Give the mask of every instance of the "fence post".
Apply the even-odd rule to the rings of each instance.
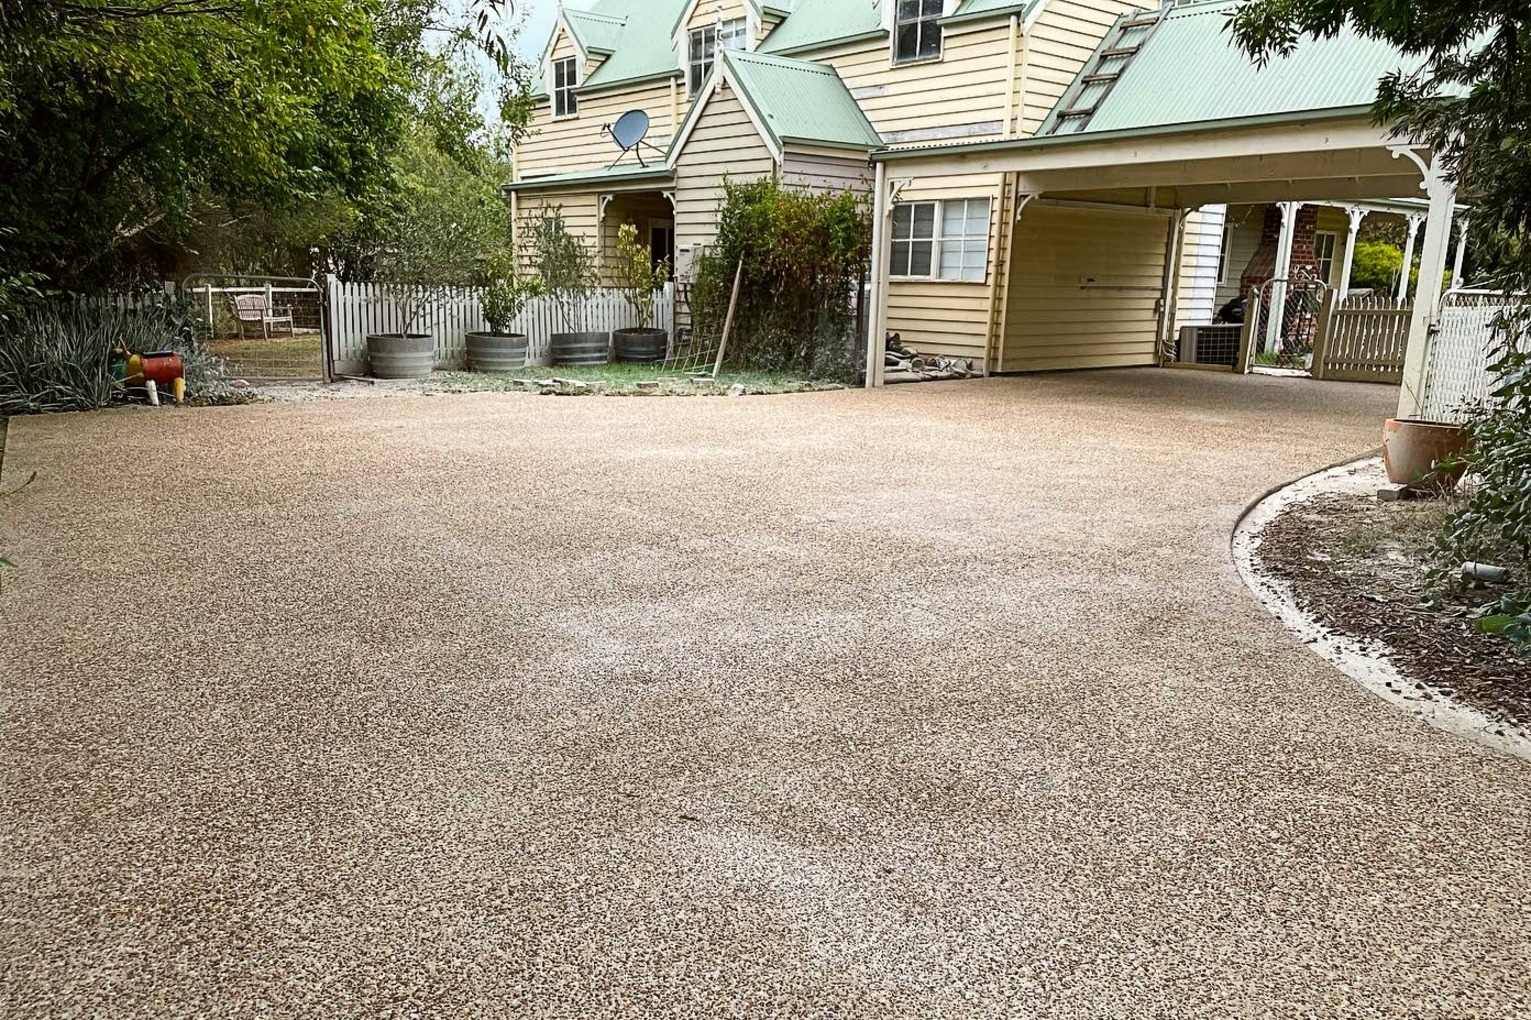
[[[1315,379],[1323,379],[1326,373],[1325,364],[1328,357],[1331,343],[1335,315],[1337,311],[1336,290],[1327,288],[1320,308],[1314,345],[1310,376]]]

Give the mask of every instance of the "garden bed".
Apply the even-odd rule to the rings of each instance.
[[[1500,728],[1495,735],[1525,731],[1531,716],[1531,657],[1506,637],[1478,632],[1476,621],[1498,597],[1497,590],[1486,586],[1437,597],[1429,581],[1435,538],[1454,506],[1446,500],[1382,502],[1374,494],[1383,481],[1378,471],[1370,491],[1320,491],[1279,511],[1261,530],[1253,558],[1264,574],[1288,587],[1292,599],[1328,636],[1339,635],[1371,648],[1395,667],[1399,676],[1386,682],[1392,693],[1407,700],[1456,702],[1474,709]]]

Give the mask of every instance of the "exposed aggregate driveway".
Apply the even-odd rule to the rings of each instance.
[[[0,1015],[7,1017],[1495,1017],[1531,1016],[1531,768],[1405,718],[1309,653],[1243,589],[1227,549],[1235,518],[1268,487],[1375,446],[1392,395],[1386,388],[1136,370],[746,399],[573,399],[488,395],[71,415],[13,421],[4,484],[40,478],[0,504],[0,550],[20,564],[0,595]]]

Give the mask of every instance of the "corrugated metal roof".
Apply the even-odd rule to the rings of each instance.
[[[771,33],[760,47],[761,52],[788,53],[838,40],[859,37],[883,31],[880,5],[869,0],[795,0],[791,13]]]
[[[508,191],[532,190],[574,186],[589,183],[616,184],[626,181],[649,180],[661,181],[673,179],[674,169],[665,163],[654,163],[644,166],[634,163],[628,163],[610,167],[526,178],[504,186],[503,190]]]
[[[567,23],[581,45],[588,51],[611,53],[617,48],[625,26],[624,20],[597,13],[567,8],[564,12]]]
[[[624,23],[614,51],[583,84],[587,87],[596,87],[668,72],[679,73],[670,27],[687,0],[597,0],[591,7],[592,12]]]
[[[724,58],[731,78],[779,147],[792,141],[868,150],[879,148],[883,142],[835,70],[827,65],[755,53],[725,51]]]
[[[1388,42],[1365,38],[1347,28],[1331,39],[1304,39],[1289,58],[1275,57],[1262,69],[1231,41],[1226,29],[1229,16],[1240,4],[1236,1],[1187,4],[1170,11],[1090,119],[1082,134],[1366,106],[1375,100],[1379,79],[1395,69],[1413,70],[1420,62],[1408,61]]]

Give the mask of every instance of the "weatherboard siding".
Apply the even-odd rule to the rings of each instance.
[[[786,186],[820,192],[852,191],[867,196],[869,203],[872,184],[872,171],[865,156],[788,149],[785,153],[782,170],[782,181]]]
[[[1215,313],[1218,284],[1218,268],[1226,206],[1217,205],[1204,207],[1191,214],[1186,220],[1176,304],[1176,326],[1210,324]]]
[[[891,62],[887,38],[795,57],[833,65],[877,131],[891,144],[938,139],[969,140],[1002,137],[1007,106],[1005,93],[1010,86],[1008,49],[1011,38],[1007,19],[973,30],[946,32],[942,60],[893,66]]]
[[[1031,203],[1018,226],[1011,263],[1010,303],[999,371],[1010,372],[1152,365],[1156,363],[1158,318],[1157,307],[1162,291],[1167,218],[1159,215],[1088,210]]]
[[[990,240],[985,281],[977,282],[913,279],[889,279],[887,329],[899,333],[904,342],[922,353],[972,359],[976,370],[984,368],[990,320],[991,285],[995,280],[997,223],[1004,178],[1001,174],[916,179],[901,191],[899,202],[990,197]]]
[[[517,226],[515,239],[521,256],[523,271],[534,272],[525,245],[529,223],[540,217],[545,210],[561,209],[566,228],[586,242],[595,251],[599,251],[599,203],[596,195],[588,193],[569,193],[557,195],[536,195],[522,194],[517,196]]]
[[[777,166],[770,151],[750,120],[741,102],[731,89],[724,85],[714,92],[701,113],[685,147],[678,157],[675,213],[677,260],[683,271],[688,264],[687,252],[711,243],[716,235],[716,222],[725,179],[750,180],[775,174]]]
[[[642,108],[652,118],[647,142],[661,151],[644,149],[644,160],[649,163],[662,162],[674,131],[669,83],[663,82],[639,89],[604,92],[580,96],[578,117],[553,119],[549,103],[540,104],[534,114],[531,135],[519,146],[516,156],[517,179],[603,168],[615,162],[621,151],[610,137],[602,132],[602,126],[613,124],[625,111]]]

